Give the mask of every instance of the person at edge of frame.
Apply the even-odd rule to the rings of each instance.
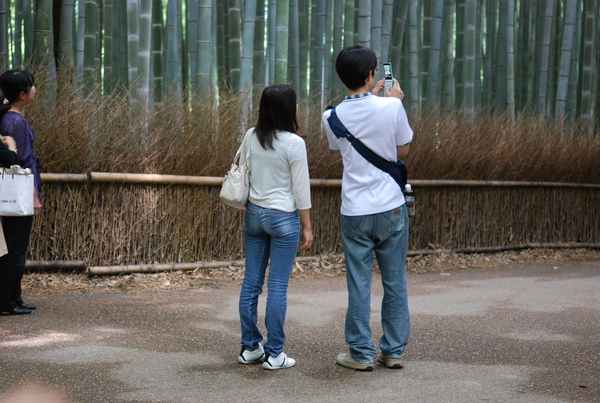
[[[34,150],[35,133],[23,115],[24,108],[35,100],[36,90],[33,74],[29,71],[17,70],[9,70],[0,75],[0,133],[5,136],[10,136],[15,140],[17,153],[16,163],[24,168],[30,168],[34,176],[34,215],[38,215],[41,210],[41,186],[40,165]],[[11,315],[30,314],[37,307],[24,302],[21,295],[21,282],[25,269],[26,255],[29,243],[33,222],[33,216],[8,216],[2,218],[3,233],[7,247],[8,253],[0,257],[0,313],[7,312]]]

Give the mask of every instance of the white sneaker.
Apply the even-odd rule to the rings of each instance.
[[[259,347],[254,350],[249,350],[243,345],[240,353],[238,357],[238,362],[244,364],[249,364],[260,363],[264,361],[265,354],[263,348],[262,343],[259,343]]]
[[[263,369],[274,370],[288,368],[290,368],[294,366],[296,362],[295,359],[289,357],[283,352],[275,357],[271,356],[267,353],[264,361],[262,365]]]

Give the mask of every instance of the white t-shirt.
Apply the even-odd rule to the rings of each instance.
[[[257,136],[253,133],[250,144],[251,148],[250,163],[250,186],[249,201],[254,204],[266,208],[289,212],[311,208],[310,183],[306,149],[304,140],[299,136],[293,133],[285,131],[277,131],[276,136],[273,140],[273,149],[265,149],[261,146]]]
[[[340,120],[352,134],[375,153],[389,161],[397,161],[397,147],[409,144],[413,138],[413,132],[408,122],[406,113],[400,100],[393,97],[380,97],[367,93],[356,96],[348,97],[336,107],[336,112]],[[342,197],[341,214],[349,216],[376,214],[396,208],[405,203],[404,195],[396,181],[387,173],[376,167],[358,153],[346,138],[337,138],[330,129],[327,119],[330,115],[329,109],[323,116],[323,125],[328,137],[330,149],[341,151],[344,168],[342,180]]]

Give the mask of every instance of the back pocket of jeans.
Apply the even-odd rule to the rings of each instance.
[[[257,230],[258,226],[258,222],[259,218],[257,214],[252,210],[248,208],[247,207],[245,214],[243,227],[243,231],[245,232],[252,233]]]
[[[388,223],[388,229],[391,233],[395,233],[400,232],[404,229],[404,220],[405,215],[403,214],[403,210],[400,208],[385,213],[384,215],[387,223]]]
[[[363,230],[363,226],[364,216],[342,216],[342,231],[345,236],[349,238],[356,238],[362,234]]]

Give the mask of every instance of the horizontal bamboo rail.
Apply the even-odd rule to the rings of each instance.
[[[244,266],[245,260],[231,260],[229,261],[197,262],[193,263],[152,264],[132,265],[96,266],[90,267],[88,271],[89,275],[109,275],[133,273],[144,273],[183,270],[181,271],[200,269],[218,269],[233,266]],[[465,254],[476,253],[489,253],[516,250],[546,248],[551,249],[573,249],[577,248],[600,249],[600,243],[529,243],[525,244],[492,247],[422,250],[408,251],[408,256],[413,256],[444,253],[461,253]],[[298,262],[317,261],[323,258],[342,258],[343,254],[334,254],[323,256],[302,256],[295,259]]]
[[[85,261],[78,261],[56,260],[48,261],[32,260],[28,260],[25,265],[26,269],[46,269],[59,270],[63,269],[74,270],[87,270],[87,265]]]
[[[37,221],[40,237],[32,249],[37,252],[27,264],[27,269],[87,271],[91,275],[139,273],[176,270],[215,269],[243,265],[243,242],[239,229],[242,216],[223,209],[214,188],[222,185],[223,177],[88,172],[79,174],[42,173],[42,181],[51,182],[45,204],[50,214],[47,221]],[[487,253],[530,248],[600,248],[596,209],[600,184],[516,181],[430,180],[412,179],[413,186],[422,188],[418,215],[411,222],[411,249],[408,256],[442,253]],[[321,249],[315,252],[325,255],[338,253],[342,250],[334,241],[338,232],[340,179],[312,179],[311,186],[321,189],[314,193],[315,215],[321,217],[319,230]],[[177,204],[180,199],[199,196],[207,203],[201,211],[189,210]],[[84,214],[76,217],[58,208],[65,203],[72,211]],[[146,264],[142,262],[169,262],[174,260],[192,263],[166,263]],[[297,259],[318,260],[319,255]],[[79,260],[44,260],[48,257]],[[178,223],[182,216],[186,225]],[[68,183],[78,183],[83,186],[72,186]],[[139,235],[149,233],[149,238]],[[229,260],[217,261],[221,257]]]
[[[245,260],[231,260],[229,261],[218,261],[206,262],[184,263],[160,264],[125,265],[119,266],[98,266],[90,267],[88,271],[90,275],[106,275],[115,274],[138,273],[159,272],[166,271],[183,270],[181,271],[200,269],[218,269],[233,266],[245,266]],[[295,262],[317,261],[323,258],[342,257],[341,253],[336,255],[318,256],[308,256],[296,257]]]
[[[69,174],[45,173],[41,174],[42,181],[49,182],[99,182],[153,184],[163,184],[167,185],[178,184],[208,186],[221,186],[224,177],[185,176],[177,175],[143,174],[96,172],[91,172],[86,174]],[[543,187],[593,188],[600,189],[600,184],[582,183],[515,181],[464,180],[435,180],[413,179],[409,181],[413,186],[432,187]],[[341,187],[341,179],[311,179],[310,182],[312,187]]]

